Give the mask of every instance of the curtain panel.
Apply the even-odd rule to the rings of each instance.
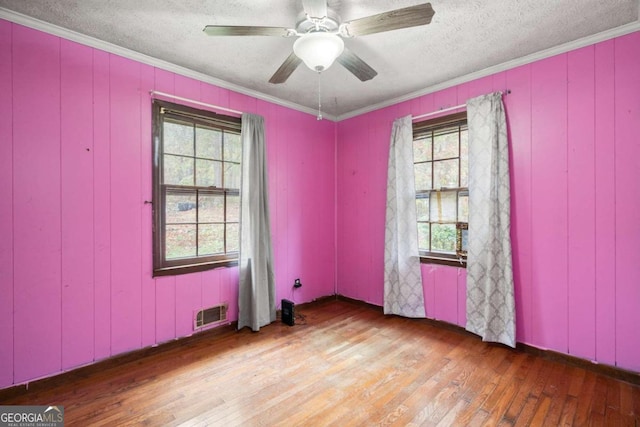
[[[239,300],[238,329],[248,326],[254,331],[276,320],[275,287],[273,264],[273,258],[268,199],[268,188],[264,123],[263,117],[244,113],[242,117],[241,137],[242,141],[242,166],[240,230],[239,282]]]
[[[419,257],[413,155],[413,140],[411,115],[393,121],[388,167],[384,267],[384,313],[416,318],[425,317],[424,297]]]
[[[467,103],[467,109],[469,136],[469,230],[467,272],[467,299],[466,303],[467,319],[466,330],[481,336],[484,341],[499,342],[515,348],[515,307],[510,234],[510,193],[509,154],[505,116],[501,93],[497,92],[471,99]]]

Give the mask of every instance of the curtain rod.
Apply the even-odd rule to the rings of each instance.
[[[199,105],[235,114],[241,115],[244,114],[240,111],[219,106],[198,101],[169,94],[163,92],[151,90],[150,92],[151,96],[157,95],[174,99]]]
[[[466,108],[466,104],[467,103],[451,107],[428,113],[427,113],[412,117],[412,121],[424,118],[443,113],[463,108]],[[507,89],[504,93],[503,91],[502,94],[506,95],[511,93],[511,89]]]

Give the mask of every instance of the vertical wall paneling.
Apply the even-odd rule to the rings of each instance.
[[[595,308],[596,340],[596,360],[611,365],[615,365],[616,336],[615,332],[615,283],[616,279],[615,264],[616,257],[615,239],[616,233],[615,210],[615,117],[614,40],[609,40],[595,46],[595,178],[595,277],[596,291]]]
[[[228,321],[237,320],[238,268],[232,267],[173,277],[152,278],[152,206],[144,203],[152,197],[151,89],[263,115],[268,135],[269,189],[274,208],[277,295],[287,296],[295,277],[301,277],[305,285],[297,303],[334,293],[335,250],[336,124],[328,121],[318,122],[315,117],[143,64],[0,20],[0,89],[7,97],[0,120],[0,171],[2,203],[0,209],[2,240],[0,248],[1,273],[0,336],[5,344],[0,351],[0,388],[27,381],[125,352],[193,334],[193,313],[202,307],[228,302]]]
[[[185,274],[176,276],[176,332],[177,336],[185,336],[193,334],[194,314],[202,308],[201,274],[196,273],[192,274]]]
[[[287,161],[285,168],[288,185],[286,204],[286,209],[289,214],[287,226],[283,229],[287,236],[287,267],[285,271],[280,271],[278,281],[282,288],[289,292],[295,278],[299,276],[302,269],[305,252],[309,249],[303,244],[308,233],[304,221],[304,206],[298,202],[303,195],[302,183],[309,179],[308,172],[305,168],[304,145],[312,146],[311,138],[305,138],[304,127],[300,122],[296,112],[292,111],[286,114],[288,117],[287,122],[291,124],[287,129],[288,136]]]
[[[358,207],[358,192],[362,191],[359,176],[360,153],[366,151],[367,138],[359,133],[369,124],[366,116],[359,116],[340,123],[338,129],[338,190],[337,204],[341,207],[338,211],[338,263],[343,268],[338,268],[338,281],[339,293],[352,298],[360,299],[360,283],[364,273],[360,259],[363,255],[360,248],[369,245],[368,238],[364,232],[359,232],[360,211]],[[388,140],[375,142],[383,145],[388,150]],[[386,168],[384,172],[378,171],[386,176]]]
[[[466,279],[467,275],[466,272],[466,268],[458,268],[457,278],[458,298],[458,307],[457,324],[462,327],[466,327]]]
[[[423,285],[423,290],[426,314],[426,317],[431,318],[436,318],[436,308],[435,285],[435,279],[438,268],[431,264],[421,264],[421,269]]]
[[[457,268],[440,268],[436,270],[434,283],[435,303],[435,319],[442,320],[449,323],[456,324],[458,317],[458,305],[457,301],[458,295],[458,281]]]
[[[93,183],[94,187],[93,196],[94,246],[93,252],[94,280],[93,324],[94,330],[94,356],[96,360],[103,359],[111,355],[111,215],[110,209],[111,193],[110,125],[110,101],[109,60],[110,55],[101,51],[93,50]]]
[[[568,53],[568,141],[568,266],[568,327],[569,337],[568,348],[570,354],[590,360],[595,360],[595,175],[594,166],[595,144],[594,140],[595,112],[594,64],[594,47],[590,46]]]
[[[368,174],[367,182],[370,186],[368,197],[373,209],[369,209],[369,229],[368,234],[371,240],[371,250],[368,270],[369,276],[367,283],[369,301],[376,304],[383,304],[383,289],[377,286],[371,286],[375,283],[381,283],[384,279],[384,249],[385,229],[387,172],[389,155],[388,144],[368,144],[371,166],[367,168]],[[393,117],[390,109],[372,112],[369,130],[369,141],[390,140],[393,121],[398,117]],[[409,111],[401,116],[410,114]]]
[[[531,240],[532,205],[531,200],[531,149],[531,65],[527,65],[507,71],[507,87],[512,91],[504,100],[509,134],[511,190],[511,221],[512,255],[515,293],[516,301],[516,335],[518,342],[531,343],[533,338],[532,297]]]
[[[61,271],[62,289],[62,368],[66,369],[90,362],[94,359],[94,327],[93,323],[94,277],[93,252],[94,244],[93,202],[94,198],[93,169],[94,156],[93,137],[93,54],[91,48],[61,39],[61,102],[60,106],[61,120]]]
[[[532,217],[532,235],[536,237],[532,242],[532,283],[536,290],[532,294],[532,309],[535,341],[541,346],[566,353],[568,345],[567,306],[567,116],[567,84],[566,80],[567,62],[566,55],[559,55],[532,64],[531,84],[532,120],[532,203],[534,209]]]
[[[140,144],[141,148],[140,163],[140,175],[141,189],[140,198],[142,202],[141,215],[141,302],[141,338],[143,347],[150,346],[156,342],[156,319],[155,315],[156,305],[156,283],[152,276],[153,267],[152,246],[152,226],[153,206],[146,201],[152,201],[153,166],[152,157],[152,107],[150,92],[154,87],[154,68],[144,65],[141,68],[139,97],[140,95]]]
[[[257,99],[240,93],[232,92],[229,96],[229,102],[230,108],[236,110],[240,111],[244,113],[248,113],[257,114]]]
[[[638,241],[640,234],[640,187],[638,177],[640,169],[640,146],[638,137],[640,118],[640,31],[615,39],[615,151],[616,259],[616,355],[618,365],[640,372],[640,341],[638,337],[638,325],[640,325],[640,256]]]
[[[371,129],[387,113],[392,116],[409,111],[420,114],[463,103],[469,98],[498,90],[511,89],[512,93],[504,98],[509,129],[512,188],[512,240],[518,341],[638,371],[640,348],[634,329],[640,321],[636,302],[640,300],[640,259],[632,243],[640,233],[638,172],[640,168],[637,143],[640,88],[640,32],[631,34],[459,85],[455,89],[456,99],[451,99],[451,89],[427,95],[338,123],[337,213],[338,217],[338,293],[362,300],[358,280],[371,262],[360,263],[355,254],[363,253],[362,247],[371,248],[371,253],[383,250],[383,245],[358,226],[360,204],[370,211],[382,210],[374,196],[357,198],[360,186],[355,176],[364,166],[370,169],[369,177],[386,174],[386,170],[371,158],[364,162],[358,152],[388,146],[388,140]],[[447,287],[449,267],[422,264],[427,317],[454,319],[453,296]],[[464,277],[460,273],[457,283],[457,323],[464,326]],[[368,287],[383,289],[383,281],[374,277]]]
[[[112,350],[114,354],[138,348],[141,344],[141,241],[141,213],[142,205],[140,183],[141,154],[140,133],[140,72],[141,64],[111,54],[110,59],[110,76],[111,196],[111,326]]]
[[[13,207],[11,202],[13,198],[13,180],[12,103],[3,101],[0,105],[0,183],[0,201],[0,237],[0,281],[0,293],[2,297],[0,301],[0,341],[6,345],[0,345],[0,389],[13,384],[13,344],[14,340],[13,331],[14,326],[13,319],[13,291],[14,287],[13,272],[14,267],[13,258]],[[6,100],[12,99],[12,32],[13,24],[0,19],[0,92]]]
[[[165,276],[155,279],[156,304],[155,308],[156,312],[156,342],[164,342],[176,337],[176,310],[175,306],[176,302],[176,280],[174,276]],[[159,69],[155,69],[155,85],[154,89],[158,91],[171,94],[175,94],[174,81],[174,74]]]
[[[184,336],[193,333],[193,323],[194,313],[202,308],[201,273],[191,274],[176,276],[175,295],[176,295],[175,306],[175,330],[177,336]],[[175,88],[175,94],[182,97],[195,100],[201,100],[200,96],[201,86],[199,82],[193,79],[178,75],[176,75],[174,80]]]
[[[42,35],[19,25],[13,25],[13,167],[14,189],[13,193],[14,213],[14,363],[15,381],[20,382],[61,370],[61,289],[60,136],[60,38],[48,35]],[[37,127],[33,122],[37,117]]]
[[[285,109],[275,108],[265,123],[268,129],[268,135],[270,139],[265,143],[269,162],[268,168],[270,215],[272,235],[272,240],[275,263],[274,270],[277,283],[281,282],[286,274],[287,256],[287,241],[285,234],[287,219],[286,199],[287,191],[287,182],[285,173],[287,161],[287,147],[288,139],[284,128],[286,121],[284,114]]]

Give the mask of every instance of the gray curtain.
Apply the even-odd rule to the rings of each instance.
[[[242,167],[239,272],[239,302],[238,329],[248,326],[254,331],[274,321],[276,317],[275,294],[275,284],[273,268],[273,255],[271,237],[267,185],[268,187],[264,126],[264,117],[251,114],[243,114],[241,135],[242,141]]]
[[[419,258],[413,156],[413,137],[411,115],[393,121],[388,167],[386,218],[384,264],[384,313],[412,317],[425,317],[424,298]]]
[[[515,348],[515,308],[510,235],[510,192],[509,155],[506,123],[501,93],[497,92],[471,99],[467,103],[467,109],[469,136],[469,230],[467,272],[467,330],[481,336],[484,341],[500,342]]]

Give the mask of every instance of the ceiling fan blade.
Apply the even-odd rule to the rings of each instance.
[[[429,24],[432,18],[435,13],[430,3],[425,3],[414,6],[398,9],[367,17],[354,20],[346,23],[346,30],[350,36],[360,36],[411,27]]]
[[[359,57],[345,47],[343,53],[335,60],[343,66],[360,80],[363,81],[367,81],[371,79],[377,75],[377,72]]]
[[[289,33],[289,29],[278,27],[268,27],[246,26],[233,26],[211,25],[207,25],[203,30],[207,35],[214,36],[279,36],[286,37]]]
[[[302,0],[304,12],[310,16],[308,17],[321,19],[322,18],[327,17],[327,0]]]
[[[270,79],[269,83],[277,84],[284,83],[302,61],[300,58],[295,55],[295,53],[291,53]]]

